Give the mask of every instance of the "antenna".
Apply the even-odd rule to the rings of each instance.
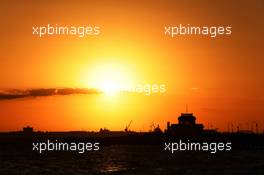
[[[188,104],[186,104],[186,113],[188,113]]]

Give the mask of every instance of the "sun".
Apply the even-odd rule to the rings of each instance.
[[[89,88],[93,88],[97,89],[105,94],[110,95],[112,95],[120,92],[125,89],[126,89],[131,85],[132,81],[132,75],[127,66],[120,64],[115,64],[111,63],[113,64],[101,64],[93,66],[92,70],[89,71],[88,76],[87,83],[86,83]]]

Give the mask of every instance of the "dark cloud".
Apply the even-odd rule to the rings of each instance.
[[[48,96],[59,95],[63,95],[82,94],[98,94],[101,92],[95,89],[77,88],[59,88],[61,89],[53,88],[39,88],[37,89],[28,89],[24,90],[16,89],[1,91],[0,92],[0,100],[8,100],[20,98],[33,97]]]

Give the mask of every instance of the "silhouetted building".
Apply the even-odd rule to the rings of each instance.
[[[33,127],[30,127],[28,126],[23,128],[23,133],[29,134],[33,133]]]
[[[167,128],[165,132],[171,135],[182,136],[193,136],[200,135],[202,132],[204,127],[203,124],[196,124],[196,117],[192,114],[194,113],[181,113],[181,116],[178,117],[178,124],[170,124],[170,122],[167,122]]]

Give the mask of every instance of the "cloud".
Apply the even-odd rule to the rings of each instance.
[[[98,94],[101,92],[95,89],[79,88],[59,88],[61,89],[53,88],[39,88],[37,89],[25,89],[27,90],[16,89],[1,91],[0,92],[0,100],[10,100],[19,98],[34,97],[46,96],[61,95],[83,94]]]

